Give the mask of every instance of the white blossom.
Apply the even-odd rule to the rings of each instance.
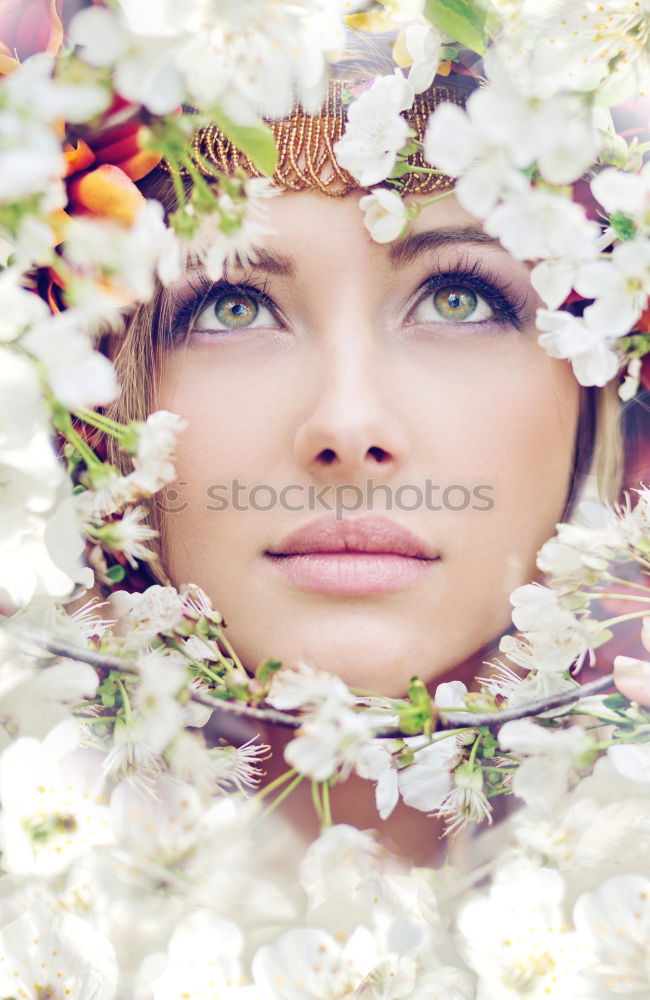
[[[148,516],[148,510],[143,506],[139,505],[125,510],[120,519],[106,524],[99,534],[104,544],[112,549],[122,552],[132,567],[137,568],[138,564],[137,560],[149,561],[154,557],[154,552],[141,543],[157,536],[158,532],[147,524],[138,523]]]
[[[453,722],[453,718],[454,712],[446,713],[445,709],[457,709],[461,711],[467,711],[466,698],[468,694],[468,690],[465,684],[461,681],[451,681],[439,684],[436,689],[434,695],[434,700],[443,720],[447,722]]]
[[[311,17],[319,13],[322,5],[305,0],[275,3],[271,0],[250,0],[243,4],[236,0],[225,0],[217,6],[196,0],[180,22],[183,27],[192,23],[191,33],[176,51],[175,63],[183,76],[190,98],[200,106],[220,105],[229,117],[248,125],[254,114],[276,119],[288,114],[296,96],[308,112],[316,112],[324,93],[324,76],[325,64],[322,47],[330,44],[330,34],[321,35]]]
[[[81,516],[91,519],[118,512],[127,504],[146,496],[151,496],[177,477],[173,461],[178,436],[188,427],[188,422],[176,414],[161,410],[150,414],[146,421],[131,421],[121,439],[122,447],[133,456],[134,470],[123,477],[116,468],[105,464],[98,469],[89,470],[88,477],[93,487],[80,494],[77,499]]]
[[[554,590],[560,587],[595,586],[603,572],[618,553],[625,549],[625,542],[619,527],[619,522],[611,509],[605,505],[585,498],[578,505],[569,523],[559,523],[556,527],[556,536],[544,544],[537,554],[537,567],[552,579]]]
[[[258,734],[237,747],[228,745],[213,748],[209,753],[213,764],[215,784],[219,787],[227,789],[229,785],[233,785],[241,792],[256,788],[266,772],[258,765],[270,756],[270,745],[255,742],[259,738]]]
[[[126,780],[130,781],[143,791],[153,790],[156,782],[165,769],[163,760],[146,741],[148,733],[142,720],[138,719],[128,725],[119,720],[115,724],[112,736],[113,743],[103,763],[103,774],[115,782]]]
[[[299,865],[299,878],[308,898],[310,907],[318,907],[331,898],[345,898],[351,903],[363,896],[371,882],[371,891],[375,891],[374,885],[380,873],[381,848],[374,835],[368,831],[362,831],[351,825],[339,823],[326,829],[306,849]]]
[[[153,295],[156,275],[167,285],[182,278],[182,248],[173,230],[165,225],[162,204],[153,198],[142,203],[131,225],[126,226],[113,220],[75,216],[66,224],[65,231],[64,254],[75,273],[75,284],[83,280],[91,283],[91,287],[100,284],[105,294],[119,306],[134,300],[147,301]],[[70,290],[75,302],[75,285]]]
[[[186,684],[188,660],[181,652],[164,648],[140,652],[137,659],[138,682],[134,692],[132,704],[138,722],[143,728],[143,739],[155,753],[161,753],[182,727],[184,719],[184,710],[177,697]]]
[[[324,781],[339,772],[344,780],[355,765],[357,753],[374,735],[376,727],[386,724],[383,717],[375,718],[372,712],[355,711],[344,701],[330,698],[303,715],[300,727],[296,735],[284,748],[284,758],[291,767],[316,781]]]
[[[586,218],[583,208],[560,195],[534,187],[522,194],[507,197],[489,213],[484,223],[485,232],[498,237],[503,246],[515,257],[520,259],[555,258],[564,257],[582,259],[589,259],[596,254],[596,240],[599,232],[598,225]]]
[[[322,35],[310,18],[321,10],[318,4],[306,2],[287,4],[222,2],[217,6],[196,0],[185,7],[183,19],[176,16],[170,4],[152,4],[150,17],[143,19],[133,4],[122,4],[122,17],[86,10],[76,17],[70,29],[73,41],[82,46],[82,57],[92,65],[113,66],[117,90],[129,99],[142,102],[155,114],[171,113],[186,95],[193,104],[203,107],[221,106],[230,118],[247,125],[260,115],[273,118],[289,114],[294,96],[293,87],[302,103],[313,110],[322,96],[324,61],[322,47],[331,43],[331,32]]]
[[[58,724],[42,741],[29,737],[18,739],[0,755],[0,798],[3,808],[0,818],[0,836],[3,868],[11,873],[49,875],[62,872],[93,845],[107,843],[112,839],[106,806],[100,799],[101,773],[95,752],[78,750],[79,730],[73,721],[65,721]]]
[[[33,325],[21,338],[21,345],[43,363],[51,390],[60,403],[70,409],[75,409],[107,404],[115,400],[120,391],[115,370],[110,360],[94,348],[92,340],[84,328],[84,319],[72,308]]]
[[[506,723],[499,729],[498,737],[501,747],[525,758],[517,768],[513,778],[513,791],[529,805],[536,805],[543,811],[550,809],[564,793],[581,769],[587,767],[593,759],[593,743],[588,733],[581,726],[572,726],[566,729],[547,729],[530,719],[518,719]]]
[[[308,705],[318,705],[330,699],[349,705],[353,704],[353,698],[344,682],[335,675],[312,667],[306,663],[300,661],[289,666],[283,667],[273,674],[266,700],[273,707],[280,710],[290,710]]]
[[[521,585],[510,594],[510,601],[513,607],[512,616],[513,623],[520,631],[530,633],[546,633],[549,639],[556,638],[558,642],[566,642],[569,647],[573,644],[583,645],[585,651],[590,648],[594,631],[599,626],[592,620],[578,618],[569,608],[562,605],[560,595],[557,591],[537,583]]]
[[[204,910],[196,910],[177,924],[171,936],[166,954],[157,959],[152,957],[145,961],[139,974],[143,996],[147,992],[155,1000],[178,1000],[189,995],[195,1000],[211,1000],[217,995],[224,1000],[263,1000],[259,988],[245,985],[241,957],[244,945],[243,933],[235,924]]]
[[[15,340],[34,323],[44,319],[50,314],[46,304],[38,295],[21,286],[21,273],[14,267],[8,267],[0,273],[0,342],[7,342]]]
[[[645,785],[650,785],[650,745],[643,743],[621,743],[613,744],[608,750],[606,755],[616,772],[629,780]],[[650,669],[645,670],[645,679],[647,684],[650,676]]]
[[[562,0],[550,6],[544,18],[540,18],[536,70],[556,78],[556,85],[584,91],[595,90],[600,104],[614,104],[634,96],[643,90],[650,68],[648,59],[649,15],[647,0],[608,0],[606,5],[593,2]]]
[[[361,746],[356,755],[355,764],[356,773],[363,778],[375,781],[375,797],[377,810],[381,819],[387,819],[397,804],[399,797],[397,763],[394,751],[400,745],[398,741],[391,741],[384,739],[373,739]]]
[[[32,658],[19,652],[12,642],[10,636],[0,632],[0,717],[15,736],[45,737],[54,726],[70,717],[69,705],[94,697],[99,683],[96,671],[88,665],[64,658],[47,667],[39,668]]]
[[[134,462],[138,469],[146,469],[166,463],[172,456],[176,446],[178,434],[187,427],[187,421],[175,414],[164,410],[159,410],[149,415],[144,423],[140,422],[136,423],[135,430],[137,441],[134,457]],[[168,475],[168,470],[164,469],[164,474]]]
[[[414,754],[414,761],[398,772],[399,791],[405,803],[413,808],[426,812],[438,810],[449,792],[452,784],[451,771],[460,761],[460,750],[457,735],[450,734],[427,744],[424,737],[407,737],[404,741]]]
[[[434,813],[445,820],[445,832],[449,834],[458,831],[469,821],[478,822],[485,820],[491,824],[491,808],[483,786],[483,775],[480,767],[476,768],[461,763],[452,773],[452,786]]]
[[[401,72],[397,68],[393,75],[377,77],[370,88],[362,93],[348,108],[347,123],[343,137],[334,145],[334,152],[340,166],[351,173],[364,188],[379,183],[389,176],[394,167],[397,155],[407,141],[409,127],[406,119],[399,113],[411,107],[414,97],[414,91]]]
[[[639,875],[619,875],[606,880],[593,890],[580,896],[573,909],[573,919],[578,933],[594,956],[587,975],[594,985],[596,1000],[603,1000],[614,995],[641,999],[650,989],[650,879]]]
[[[91,66],[113,66],[116,89],[125,97],[137,103],[141,102],[154,114],[167,114],[173,112],[182,102],[184,93],[182,75],[174,64],[174,50],[168,39],[153,34],[149,37],[138,37],[111,11],[100,6],[81,10],[72,21],[69,27],[70,42],[78,46],[81,58]]]
[[[53,57],[42,51],[28,59],[12,72],[3,76],[0,82],[0,134],[2,138],[2,148],[0,152],[0,201],[16,203],[31,196],[43,196],[43,210],[47,205],[48,189],[55,186],[64,172],[65,164],[56,127],[57,120],[63,117],[72,123],[86,121],[105,108],[109,99],[107,90],[94,84],[66,84],[52,79]]]
[[[620,212],[633,221],[638,231],[650,234],[650,164],[646,164],[637,174],[609,167],[600,172],[591,182],[591,192],[608,213]]]
[[[366,927],[359,927],[342,945],[332,935],[320,929],[304,927],[287,931],[271,944],[261,947],[253,957],[252,969],[254,981],[273,1000],[310,1000],[314,998],[342,998],[351,996],[367,974],[377,963],[380,956],[374,936]]]
[[[0,927],[0,991],[3,995],[19,997],[23,1000],[42,1000],[46,997],[59,998],[71,996],[78,1000],[112,1000],[116,994],[118,971],[114,950],[109,941],[89,923],[70,913],[57,913],[54,919],[43,907],[31,910]]]
[[[243,196],[238,199],[226,191],[218,195],[216,212],[204,218],[197,234],[188,244],[188,249],[199,257],[208,278],[214,281],[222,280],[225,265],[238,262],[245,265],[255,263],[257,259],[257,248],[272,231],[269,218],[268,199],[281,196],[281,189],[273,186],[268,178],[247,178],[243,185]]]
[[[112,592],[109,599],[112,611],[118,621],[117,632],[123,629],[127,642],[127,648],[136,649],[145,647],[158,633],[170,631],[183,620],[183,602],[175,588],[153,585],[142,593],[131,593],[121,590]]]
[[[622,358],[616,348],[616,336],[602,315],[594,311],[595,305],[586,308],[582,317],[577,317],[567,312],[537,309],[536,325],[542,332],[538,338],[539,343],[551,357],[570,359],[576,380],[581,384],[603,386],[615,376],[622,363]]]
[[[466,210],[481,218],[487,215],[503,195],[524,192],[529,184],[519,168],[527,165],[529,154],[517,146],[514,135],[512,149],[506,149],[495,135],[490,117],[486,117],[480,90],[471,95],[464,110],[448,102],[441,103],[431,115],[424,139],[424,156],[432,165],[459,179],[455,187],[455,195]]]
[[[596,300],[588,309],[593,323],[610,335],[625,334],[631,329],[646,307],[650,293],[650,241],[639,236],[616,246],[610,254],[602,255],[600,259],[583,265],[576,279],[575,287],[580,294]]]
[[[567,930],[562,905],[565,886],[559,873],[549,868],[539,868],[515,864],[503,866],[496,876],[488,895],[476,896],[460,908],[458,924],[462,940],[462,948],[469,965],[479,975],[481,998],[493,1000],[519,1000],[523,995],[532,1000],[542,1000],[550,995],[556,1000],[590,1000],[588,985],[581,974],[589,958],[589,951],[575,932]]]
[[[416,21],[406,25],[404,29],[404,40],[407,51],[412,60],[408,73],[408,82],[416,94],[421,93],[429,88],[439,67],[442,43],[441,33],[425,21]]]
[[[37,52],[26,60],[15,70],[2,78],[2,92],[8,104],[24,113],[29,113],[36,120],[53,123],[62,118],[71,123],[80,123],[89,121],[107,108],[110,98],[107,88],[97,83],[80,81],[73,83],[54,78],[55,60],[51,53]]]
[[[407,209],[403,201],[396,192],[386,188],[376,188],[372,193],[361,198],[358,205],[364,212],[364,223],[374,241],[380,243],[388,243],[402,235],[408,223]]]

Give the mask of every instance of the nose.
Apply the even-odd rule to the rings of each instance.
[[[347,330],[316,359],[313,382],[309,380],[303,418],[297,427],[294,443],[294,457],[299,465],[318,480],[355,483],[369,476],[388,479],[403,465],[409,452],[408,434],[401,418],[395,391],[391,391],[391,362],[385,350],[371,334],[362,335],[358,326],[347,325]]]

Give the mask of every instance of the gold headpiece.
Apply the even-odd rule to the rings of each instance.
[[[361,186],[350,173],[339,166],[332,148],[342,136],[346,125],[346,104],[343,91],[358,87],[362,81],[329,80],[326,99],[317,115],[309,115],[298,105],[286,119],[268,121],[278,147],[278,166],[271,179],[277,187],[290,191],[316,189],[329,196],[340,197]],[[252,177],[266,176],[229,141],[215,124],[197,130],[193,139],[193,159],[199,171],[206,177],[211,176],[208,165],[223,174],[231,175],[239,168]],[[455,76],[453,82],[435,84],[425,92],[416,95],[412,108],[403,113],[418,140],[422,141],[431,112],[441,103],[448,101],[463,107],[477,83],[473,78]],[[445,175],[410,172],[403,177],[401,193],[426,193],[451,187],[455,180]],[[419,151],[408,158],[410,164],[417,167],[430,167]]]

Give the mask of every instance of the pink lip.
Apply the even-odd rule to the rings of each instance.
[[[438,554],[411,532],[387,518],[373,516],[339,521],[322,518],[292,533],[274,550],[267,550],[265,554],[287,581],[304,589],[327,593],[350,594],[377,593],[397,591],[414,584],[428,574],[433,563],[440,560]]]

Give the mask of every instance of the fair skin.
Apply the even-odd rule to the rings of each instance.
[[[177,481],[158,496],[164,514],[163,563],[174,586],[191,581],[202,587],[225,618],[229,640],[249,671],[269,655],[290,664],[299,660],[340,675],[351,687],[401,697],[415,674],[434,692],[440,680],[463,679],[469,686],[502,633],[511,627],[509,593],[536,576],[535,555],[563,514],[570,479],[580,396],[569,363],[549,358],[538,342],[533,318],[540,302],[531,286],[527,264],[513,260],[451,196],[424,208],[408,233],[429,235],[400,246],[376,244],[366,232],[356,193],[338,200],[308,191],[269,200],[269,235],[263,239],[265,269],[228,267],[230,284],[262,286],[269,302],[251,290],[213,288],[192,268],[170,293],[180,343],[166,353],[154,408],[174,411],[189,420],[176,452]],[[345,520],[381,514],[413,532],[428,550],[439,555],[401,585],[380,593],[340,593],[306,587],[280,573],[267,551],[278,551],[289,532],[328,515],[324,507],[294,511],[278,505],[267,510],[215,509],[234,479],[250,490],[254,485],[297,486],[288,503],[306,502],[307,487],[366,486],[368,480],[391,488],[438,485],[427,501],[440,507],[443,488],[456,484],[469,489],[473,502],[462,505],[463,492],[453,490],[442,510],[389,508],[380,490],[372,512],[366,506],[342,513]],[[416,864],[431,863],[441,825],[400,802],[387,821],[378,821],[372,784],[353,775],[331,790],[333,821],[378,829],[381,843]],[[281,809],[308,840],[318,833],[306,780]],[[260,726],[260,739],[272,745],[273,757],[265,765],[269,782],[286,768],[281,752],[292,731]],[[413,506],[413,490],[405,490],[404,508]],[[261,491],[258,506],[267,506],[269,492]],[[251,494],[241,493],[238,503],[245,507]]]
[[[249,670],[270,655],[288,663],[300,660],[340,675],[352,687],[400,697],[414,674],[430,686],[453,677],[471,680],[476,654],[511,625],[508,594],[535,576],[535,555],[561,518],[568,490],[580,393],[568,362],[551,359],[537,343],[533,317],[540,302],[530,284],[529,269],[483,236],[480,224],[460,208],[453,196],[424,208],[409,232],[434,235],[411,243],[393,260],[395,244],[375,244],[365,229],[356,194],[333,200],[315,192],[287,193],[268,201],[270,235],[264,237],[264,268],[228,268],[230,284],[262,284],[270,302],[249,291],[217,290],[216,303],[192,269],[172,292],[179,314],[179,336],[191,326],[189,336],[166,354],[156,405],[180,414],[190,422],[178,445],[174,502],[166,501],[165,566],[175,586],[190,580],[202,586],[226,619],[230,641]],[[437,484],[432,503],[440,505],[443,488],[456,483],[470,490],[472,502],[463,506],[463,491],[452,491],[443,510],[387,508],[381,491],[373,509],[412,531],[438,557],[419,575],[387,593],[336,593],[311,590],[281,574],[267,552],[278,550],[288,533],[326,515],[324,507],[295,512],[276,505],[270,509],[212,509],[234,479],[245,487],[298,485],[288,504],[306,502],[308,487],[384,484],[390,487]],[[427,291],[421,288],[431,275],[447,275]],[[414,491],[404,490],[404,508],[414,505]],[[343,514],[352,519],[370,513],[363,508]],[[267,506],[270,493],[262,490],[257,505]],[[246,506],[251,494],[240,493],[239,506]]]

